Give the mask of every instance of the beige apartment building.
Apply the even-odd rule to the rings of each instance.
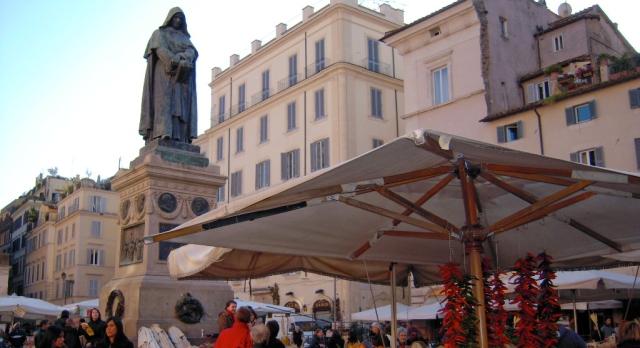
[[[355,0],[333,0],[326,6],[317,10],[309,5],[302,10],[302,21],[289,28],[283,23],[276,25],[275,38],[265,44],[257,40],[251,43],[252,52],[241,60],[237,54],[230,55],[230,66],[224,70],[216,67],[212,69],[211,94],[212,100],[211,127],[195,141],[228,179],[218,193],[218,205],[268,189],[287,181],[342,162],[372,149],[398,136],[404,127],[399,116],[404,113],[403,102],[402,73],[397,52],[377,40],[386,32],[403,26],[403,12],[383,3],[378,12],[358,5]],[[286,275],[251,280],[251,289],[243,282],[231,282],[238,297],[279,303],[322,318],[332,314],[334,306],[339,307],[338,318],[348,321],[351,313],[372,307],[372,300],[368,286],[320,276],[298,272]],[[376,288],[375,294],[383,302],[388,300],[383,290]]]
[[[637,56],[625,57],[626,69],[619,61],[626,53],[634,56],[636,52],[598,5],[573,14],[570,5],[564,2],[555,14],[541,2],[530,0],[486,0],[482,1],[460,0],[399,29],[387,33],[382,40],[398,50],[402,56],[405,73],[405,131],[421,128],[428,128],[567,160],[630,171],[639,171],[640,118],[638,112],[640,78],[634,65],[639,65]]]
[[[90,179],[82,179],[70,185],[65,196],[55,205],[46,205],[40,212],[41,224],[28,235],[25,274],[25,294],[59,304],[70,303],[97,298],[101,287],[113,277],[115,266],[115,259],[118,228],[117,208],[119,204],[119,194],[104,188],[105,182],[97,183]]]

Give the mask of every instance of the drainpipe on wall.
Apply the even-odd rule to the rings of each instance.
[[[544,155],[544,149],[542,129],[541,116],[537,109],[538,108],[535,108],[533,109],[537,117],[538,127],[539,133],[540,153],[542,155]]]

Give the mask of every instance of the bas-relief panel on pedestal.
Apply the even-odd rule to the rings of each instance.
[[[120,259],[119,264],[121,266],[143,262],[143,250],[144,244],[143,240],[144,234],[145,224],[143,223],[131,227],[123,228],[121,232]]]

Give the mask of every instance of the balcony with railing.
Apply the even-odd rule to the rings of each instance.
[[[228,113],[221,115],[219,114],[214,116],[215,125],[220,124],[229,119],[247,110],[269,98],[275,94],[279,93],[319,73],[327,68],[334,62],[331,59],[326,58],[312,63],[305,67],[305,71],[294,75],[290,75],[278,81],[276,88],[271,88],[260,91],[254,94],[247,101],[232,106]],[[358,62],[347,62],[361,66],[366,69],[373,72],[393,77],[393,68],[390,64],[366,58]],[[217,106],[213,105],[213,110],[217,110]]]
[[[393,77],[393,70],[391,65],[386,63],[381,62],[378,60],[374,60],[366,58],[361,61],[360,65],[366,69],[370,71],[383,74],[389,76]]]
[[[303,80],[304,80],[304,74],[300,73],[300,74],[291,75],[283,79],[278,82],[278,87],[277,92],[280,92],[290,87],[295,85],[299,82]]]

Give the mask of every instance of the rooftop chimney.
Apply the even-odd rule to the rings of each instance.
[[[302,10],[303,22],[306,21],[313,15],[314,11],[314,7],[310,6],[305,6]]]
[[[261,47],[261,40],[253,40],[251,44],[251,50],[252,54],[257,52]]]
[[[384,15],[386,19],[397,24],[404,25],[404,11],[400,9],[396,9],[385,3],[386,4],[381,4],[379,7],[379,12]]]
[[[217,67],[213,67],[212,70],[212,80],[215,80],[217,76],[218,75],[222,72],[221,68]]]
[[[239,61],[239,55],[237,54],[234,54],[230,55],[230,67],[232,67],[238,63]]]
[[[278,23],[280,24],[276,25],[276,38],[278,38],[282,36],[286,31],[287,29],[287,25],[284,23]]]
[[[572,14],[572,8],[565,0],[565,2],[559,5],[558,11],[558,15],[561,17],[566,17]]]

